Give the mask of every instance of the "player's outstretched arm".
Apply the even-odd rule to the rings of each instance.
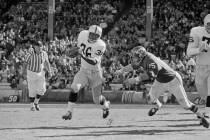
[[[135,83],[139,83],[143,80],[142,79],[140,75],[139,76],[127,79],[125,82],[126,83],[128,83],[130,85],[137,84]]]
[[[131,64],[130,64],[126,66],[121,68],[121,69],[116,71],[115,74],[119,75],[125,73],[123,72],[128,72],[133,71],[133,68]]]

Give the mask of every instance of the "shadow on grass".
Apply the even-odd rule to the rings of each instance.
[[[113,128],[122,128],[137,127],[156,127],[154,126],[146,126],[130,125],[126,125],[122,126],[118,125],[119,126],[115,125],[105,125],[103,126],[74,126],[70,127],[62,126],[54,126],[56,127],[50,126],[43,126],[37,127],[21,128],[0,128],[0,132],[2,130],[14,130],[12,129],[17,130],[37,130],[35,129],[39,130],[40,128],[40,130],[45,129],[43,130],[48,129],[51,130],[49,129],[55,130],[53,129],[62,130],[76,130],[91,129],[96,129],[100,128],[98,129]]]
[[[93,129],[114,128],[124,128],[137,127],[141,128],[152,127],[157,127],[153,125],[135,125],[118,125],[110,124],[112,125],[96,126],[42,126],[36,127],[16,128],[0,128],[0,132],[2,130],[14,130],[12,129],[21,130],[33,130],[40,129],[40,130],[44,129],[49,129],[55,130],[53,129],[62,130],[78,130],[89,129]],[[166,124],[168,124],[170,122],[182,122],[195,121],[199,121],[196,119],[165,119],[155,119],[155,118],[152,120],[147,120],[137,121],[133,121],[133,123],[137,124],[143,122],[158,122],[158,121],[162,122],[166,122]],[[166,125],[166,127],[180,127],[195,126],[199,126],[199,124],[182,124],[184,125]]]
[[[150,126],[132,125],[104,126],[74,126],[70,127],[58,126],[55,127],[49,126],[33,127],[29,128],[4,128],[0,129],[0,131],[3,130],[36,130],[40,131],[45,130],[55,130],[55,134],[56,135],[47,135],[35,136],[41,138],[67,137],[85,137],[90,136],[94,137],[105,136],[114,135],[112,136],[129,135],[168,135],[168,133],[185,133],[185,134],[189,133],[189,134],[194,133],[197,131],[199,133],[198,131],[203,131],[202,127],[201,125],[201,129],[196,128],[194,129],[193,130],[192,127],[196,127],[200,125],[196,124],[184,124],[180,125],[166,125],[164,129],[159,126]],[[56,132],[56,130],[69,130],[69,134],[67,131],[68,134],[64,134],[60,135]],[[71,134],[71,130],[81,130],[73,134]],[[172,129],[174,128],[167,129],[167,127],[180,127],[179,129]],[[192,129],[185,129],[181,128],[181,127],[185,127],[184,128],[190,127]],[[83,131],[88,131],[89,128],[90,132],[85,132]],[[152,129],[150,129],[146,127],[150,127]],[[122,130],[117,130],[117,129],[121,129]],[[156,129],[153,128],[156,127]],[[147,129],[149,130],[144,130]]]
[[[65,135],[59,135],[43,136],[37,136],[40,138],[45,138],[49,137],[47,138],[60,137],[87,137],[91,136],[94,137],[107,136],[112,135],[112,136],[133,135],[167,135],[167,133],[180,133],[178,132],[185,133],[189,133],[193,131],[195,131],[195,129],[184,129],[174,130],[176,129],[169,130],[165,130],[157,129],[159,130],[153,129],[149,129],[151,130],[123,130],[125,131],[121,130],[116,130],[100,131],[96,131],[84,133]]]
[[[164,116],[172,114],[170,113],[157,113],[156,116],[160,116],[164,115]]]
[[[189,112],[185,113],[177,113],[180,115],[193,115],[195,113]]]
[[[137,122],[150,122],[154,121],[154,122],[158,121],[163,122],[181,122],[194,121],[198,121],[198,119],[163,119],[165,118],[161,119],[157,119],[154,117],[152,118],[151,116],[152,120],[136,121]]]
[[[194,127],[201,126],[201,128],[203,127],[199,124],[181,124],[177,125],[168,125],[164,127]]]

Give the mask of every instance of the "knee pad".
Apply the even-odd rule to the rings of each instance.
[[[210,107],[210,96],[207,96],[206,105],[206,107]]]
[[[69,101],[72,102],[76,102],[78,97],[77,93],[76,93],[73,91],[71,91],[69,97]]]

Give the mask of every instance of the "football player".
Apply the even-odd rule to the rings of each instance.
[[[89,27],[89,30],[84,30],[79,33],[77,46],[79,47],[79,51],[81,58],[81,65],[80,69],[76,75],[75,76],[73,82],[71,86],[71,91],[69,97],[68,106],[68,110],[66,114],[62,117],[65,120],[69,120],[72,118],[73,108],[74,105],[77,100],[78,96],[78,92],[84,87],[90,86],[92,90],[93,100],[95,104],[100,105],[103,111],[103,118],[106,118],[109,114],[110,101],[106,100],[104,96],[102,94],[102,85],[103,79],[102,75],[101,60],[104,53],[106,49],[106,45],[104,41],[100,39],[100,38],[102,34],[102,28],[96,25],[93,25]]]
[[[195,81],[197,90],[203,101],[205,101],[206,104],[205,105],[206,107],[210,107],[210,60],[209,62],[210,58],[210,14],[209,14],[205,16],[204,21],[204,26],[201,26],[195,27],[191,29],[189,41],[187,51],[187,55],[190,57],[196,56],[196,72]],[[207,118],[209,118],[208,116],[204,114]],[[206,109],[204,106],[204,110]]]
[[[151,53],[147,52],[145,48],[141,46],[137,46],[132,49],[132,63],[118,71],[118,73],[122,73],[124,71],[131,71],[134,69],[138,69],[141,65],[144,69],[152,80],[154,80],[154,82],[149,92],[150,101],[156,105],[156,107],[150,109],[148,113],[149,117],[153,115],[160,109],[162,105],[158,99],[160,95],[161,95],[166,91],[168,91],[174,95],[179,103],[186,109],[191,111],[197,115],[198,117],[199,115],[200,122],[203,126],[207,128],[209,127],[209,123],[198,110],[198,107],[196,106],[188,100],[186,93],[184,89],[182,79],[180,75],[170,67],[163,61]],[[139,76],[135,78],[128,79],[128,82],[132,84],[133,83],[139,82],[143,80],[143,79]]]

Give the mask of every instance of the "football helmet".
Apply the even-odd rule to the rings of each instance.
[[[145,48],[142,46],[138,46],[134,47],[131,51],[132,57],[132,63],[133,67],[139,67],[139,66],[143,59],[146,55],[146,51],[147,52]]]
[[[210,14],[209,14],[205,16],[204,21],[204,26],[207,32],[210,33]]]
[[[100,38],[102,34],[102,28],[101,27],[96,25],[92,25],[91,27],[90,25],[88,32],[89,30],[88,41],[88,42],[92,42],[90,43],[96,42],[99,38],[100,40]]]
[[[133,48],[132,51],[132,57],[135,58],[135,57],[139,58],[140,61],[144,56],[145,56],[147,51],[146,50],[143,46],[137,46]]]

